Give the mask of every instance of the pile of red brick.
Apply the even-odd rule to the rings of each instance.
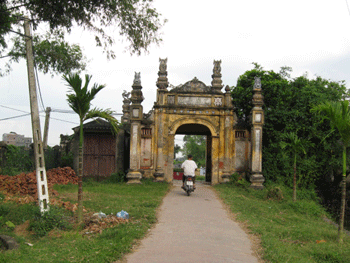
[[[36,175],[35,171],[26,174],[24,173],[14,176],[0,175],[0,191],[10,194],[17,195],[29,195],[37,197],[37,192]],[[49,190],[52,190],[52,186],[55,184],[77,184],[78,178],[75,172],[72,168],[68,167],[62,168],[56,168],[49,170],[46,172]]]

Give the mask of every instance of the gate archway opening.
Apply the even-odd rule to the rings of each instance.
[[[178,128],[175,133],[175,135],[181,134],[182,135],[195,135],[204,136],[206,145],[205,150],[204,157],[205,165],[204,163],[205,173],[205,182],[210,183],[211,183],[212,179],[212,157],[211,159],[212,154],[211,149],[212,151],[212,144],[211,146],[212,141],[210,129],[204,125],[200,124],[196,124],[194,123],[192,124],[184,124],[179,127]],[[198,158],[200,158],[198,154],[196,159],[196,153],[188,153],[194,155],[194,160],[197,164],[198,168],[198,170],[201,163],[199,162]]]

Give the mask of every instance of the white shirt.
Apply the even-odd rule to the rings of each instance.
[[[184,169],[184,175],[186,176],[190,176],[194,177],[195,175],[195,171],[197,168],[197,167],[196,163],[192,160],[187,160],[182,163],[181,168]]]

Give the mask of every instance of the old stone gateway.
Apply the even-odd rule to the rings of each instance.
[[[153,108],[149,113],[144,114],[142,105],[143,97],[140,74],[136,72],[132,88],[132,92],[123,92],[123,114],[122,119],[123,127],[117,137],[117,170],[127,170],[127,178],[129,183],[139,183],[142,177],[153,177],[159,181],[165,180],[169,182],[173,180],[174,147],[174,139],[176,134],[183,134],[206,135],[207,140],[206,163],[206,181],[212,184],[227,182],[230,175],[236,172],[245,172],[249,177],[253,187],[262,188],[264,180],[261,161],[262,130],[264,121],[264,114],[262,109],[263,101],[261,90],[260,80],[256,78],[254,86],[254,94],[252,100],[254,106],[252,112],[250,129],[240,127],[232,103],[230,89],[227,85],[224,92],[222,92],[221,61],[214,61],[214,65],[211,86],[206,85],[196,78],[176,87],[169,89],[167,66],[167,59],[160,59],[160,63],[157,82],[157,98]]]

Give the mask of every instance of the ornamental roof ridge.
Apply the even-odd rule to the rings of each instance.
[[[193,79],[189,81],[184,84],[181,84],[170,90],[170,92],[181,93],[193,93],[210,92],[212,88],[206,85],[196,77],[193,78]]]

